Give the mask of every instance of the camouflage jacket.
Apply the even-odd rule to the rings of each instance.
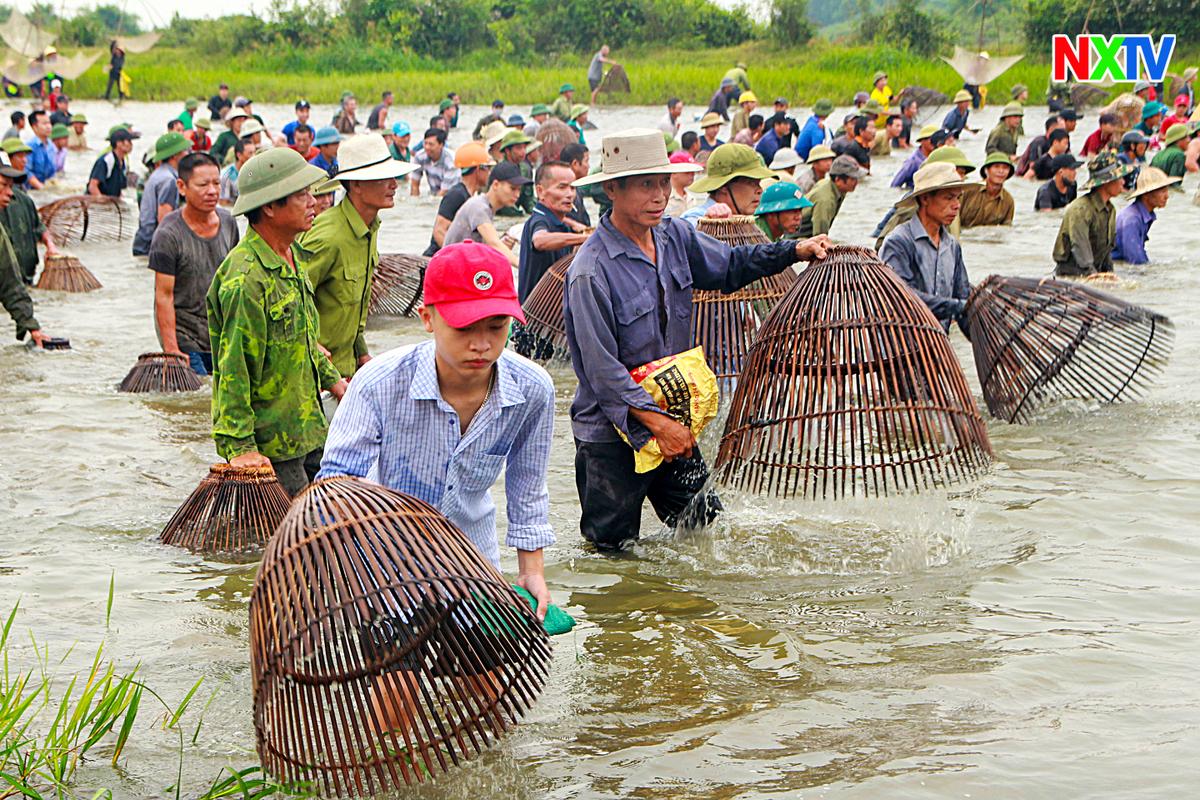
[[[256,450],[272,460],[300,457],[324,445],[327,427],[320,400],[320,389],[332,386],[342,377],[318,348],[319,324],[312,286],[303,270],[300,249],[293,244],[294,269],[267,245],[252,227],[218,267],[206,297],[210,341],[213,358],[213,434],[219,454],[227,459]]]
[[[12,201],[6,208],[0,211],[0,223],[5,227],[17,259],[20,274],[26,283],[32,283],[39,261],[39,253],[38,246],[45,229],[34,202],[24,190],[14,188]]]
[[[40,329],[39,325],[33,314],[33,303],[20,277],[17,259],[7,233],[0,225],[0,302],[8,312],[16,324],[16,338],[21,341],[28,331]]]

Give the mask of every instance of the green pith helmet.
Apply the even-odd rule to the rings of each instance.
[[[1015,171],[1015,167],[1010,157],[1005,153],[1001,151],[995,151],[987,155],[979,171],[981,176],[986,179],[987,168],[994,164],[1004,164],[1010,167],[1009,176],[1010,178]]]
[[[952,164],[956,167],[961,167],[966,169],[972,171],[976,168],[974,164],[970,162],[960,148],[952,146],[944,146],[936,149],[928,156],[927,162],[932,163],[946,162]]]
[[[1008,103],[1002,110],[1000,114],[1000,120],[1010,116],[1015,116],[1024,117],[1024,107],[1017,103]]]
[[[706,163],[706,176],[695,180],[689,190],[696,193],[706,193],[714,191],[735,178],[743,177],[759,180],[773,178],[774,174],[762,163],[762,159],[756,151],[747,145],[735,143],[726,143],[714,149]]]
[[[70,134],[70,131],[66,124],[58,123],[52,126],[50,136],[51,140],[63,138],[67,138]]]
[[[9,137],[0,142],[0,147],[6,154],[10,155],[21,153],[28,153],[32,151],[32,148],[17,137]]]
[[[764,190],[757,208],[754,213],[755,217],[767,214],[812,207],[813,203],[806,198],[798,185],[794,183],[785,181],[780,181],[769,186]]]
[[[88,124],[88,120],[85,114],[81,113],[76,113],[71,116],[70,120],[71,124],[81,123],[84,124]]]
[[[161,136],[156,140],[154,150],[151,159],[154,163],[159,163],[191,148],[191,142],[179,132],[170,132]]]
[[[299,153],[287,147],[275,147],[253,156],[240,169],[237,183],[239,195],[232,210],[233,215],[240,215],[291,195],[328,179],[326,171],[308,163]]]
[[[535,140],[525,135],[522,131],[516,130],[511,130],[500,140],[499,148],[502,152],[508,148],[515,145],[532,143]]]
[[[1176,123],[1168,127],[1162,141],[1163,148],[1167,147],[1180,140],[1186,138],[1192,134],[1189,125],[1184,123]]]

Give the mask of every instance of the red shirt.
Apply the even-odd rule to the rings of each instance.
[[[1181,123],[1186,124],[1190,119],[1186,116],[1178,116],[1173,114],[1173,115],[1166,117],[1161,124],[1159,132],[1160,136],[1165,136],[1167,129],[1172,125]]]
[[[304,157],[306,161],[310,161],[318,155],[320,151],[314,146],[308,149],[307,153],[300,152],[298,146],[294,145],[288,145],[289,148],[299,153]]]
[[[1087,137],[1080,155],[1084,157],[1101,152],[1107,143],[1105,141],[1101,130],[1099,128]]]

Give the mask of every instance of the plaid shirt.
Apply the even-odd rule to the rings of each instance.
[[[412,154],[412,162],[418,166],[411,174],[411,179],[419,183],[423,174],[427,178],[430,192],[436,194],[460,182],[461,178],[460,170],[454,165],[454,153],[447,148],[443,147],[441,158],[436,161],[432,160],[424,148]]]

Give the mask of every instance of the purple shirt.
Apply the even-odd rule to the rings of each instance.
[[[629,371],[657,359],[692,349],[692,289],[734,291],[760,278],[783,271],[795,261],[796,240],[731,248],[676,218],[665,218],[652,230],[658,263],[653,263],[631,240],[615,229],[606,213],[595,231],[579,249],[568,271],[564,308],[565,323],[572,364],[579,382],[571,410],[574,437],[587,442],[620,442],[619,428],[639,450],[651,438],[648,430],[629,413],[630,407],[659,411],[648,392],[632,380]]]
[[[913,179],[914,174],[924,163],[927,157],[925,153],[918,147],[907,159],[895,175],[890,185],[892,188],[903,188],[912,189],[914,184]]]
[[[1123,260],[1131,264],[1144,264],[1149,262],[1145,247],[1150,227],[1156,219],[1155,213],[1149,209],[1137,198],[1117,214],[1115,244],[1111,256],[1113,260]]]

